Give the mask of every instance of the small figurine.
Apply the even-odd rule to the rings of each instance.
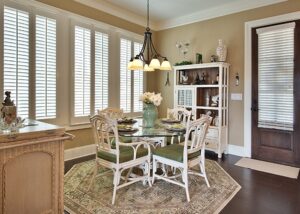
[[[212,102],[211,106],[213,107],[217,107],[218,105],[219,99],[219,95],[214,95],[216,96],[212,96]]]
[[[6,91],[5,93],[6,97],[2,103],[3,106],[14,106],[14,103],[11,99],[11,94],[10,96],[11,92],[10,91]]]
[[[199,77],[199,74],[197,73],[196,77],[193,83],[193,85],[196,85],[201,84],[201,81]]]
[[[189,79],[188,74],[187,76],[183,70],[183,72],[181,76],[181,84],[187,85],[188,83],[188,77]]]
[[[6,91],[5,93],[6,97],[2,103],[3,107],[2,105],[1,112],[1,116],[7,124],[10,124],[16,120],[17,116],[16,110],[16,106],[15,106],[13,101],[11,99],[11,95],[10,97],[11,92],[10,91]]]
[[[215,117],[213,120],[213,125],[215,126],[219,126],[219,118],[220,117],[216,116]]]
[[[202,54],[198,53],[196,53],[196,64],[202,64],[203,63],[202,58]]]
[[[200,84],[206,84],[206,80],[205,79],[206,75],[203,71],[201,78],[202,76],[202,78],[199,83]]]
[[[216,55],[212,55],[210,61],[213,62],[217,62],[218,57]]]
[[[219,74],[216,75],[216,80],[214,80],[213,79],[212,84],[218,84],[219,82]]]

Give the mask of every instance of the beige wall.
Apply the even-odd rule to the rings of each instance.
[[[65,149],[69,149],[73,148],[87,145],[92,144],[94,143],[92,130],[91,128],[87,128],[85,129],[76,130],[72,131],[68,131],[68,133],[70,133],[74,135],[76,137],[72,140],[69,140],[65,142]]]
[[[230,75],[230,93],[243,93],[244,88],[244,23],[248,21],[260,19],[292,12],[300,10],[300,0],[290,0],[286,2],[238,13],[200,22],[195,23],[157,32],[156,35],[156,45],[162,55],[167,56],[170,61],[174,64],[183,60],[175,46],[176,41],[190,40],[191,44],[186,59],[195,62],[195,53],[202,53],[204,62],[209,62],[210,56],[215,53],[218,38],[224,39],[228,47],[228,56],[227,61],[231,64]],[[243,101],[230,101],[229,106],[229,143],[231,144],[243,146]],[[164,116],[167,107],[173,106],[173,75],[171,73],[172,87],[165,87],[166,73],[161,71],[151,78],[156,85],[155,91],[161,92],[164,100],[159,110],[160,114]],[[234,86],[234,78],[237,71],[240,75],[240,86]]]

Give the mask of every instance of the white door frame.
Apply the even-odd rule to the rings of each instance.
[[[295,12],[282,15],[267,18],[248,22],[245,23],[245,41],[244,45],[245,47],[244,68],[245,72],[244,79],[244,132],[244,155],[247,157],[251,157],[251,148],[252,138],[251,140],[252,132],[251,127],[252,123],[251,112],[251,108],[252,96],[251,92],[252,86],[252,53],[252,36],[251,32],[252,28],[268,25],[300,19],[300,11]]]

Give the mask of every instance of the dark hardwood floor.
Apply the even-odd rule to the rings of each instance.
[[[243,187],[241,189],[220,213],[225,214],[296,214],[300,214],[300,178],[296,179],[292,179],[274,175],[256,171],[240,167],[233,165],[241,158],[233,155],[224,155],[222,159],[218,159],[215,155],[208,153],[207,158],[215,160]],[[94,155],[85,157],[65,162],[65,172],[67,172],[74,164],[93,159]]]

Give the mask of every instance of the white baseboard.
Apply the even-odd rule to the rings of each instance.
[[[95,145],[93,144],[89,145],[74,148],[65,150],[64,153],[64,160],[66,161],[82,157],[90,155],[95,154]]]
[[[233,145],[229,144],[228,147],[228,152],[226,153],[233,155],[239,156],[241,157],[245,157],[244,147],[240,146]]]

